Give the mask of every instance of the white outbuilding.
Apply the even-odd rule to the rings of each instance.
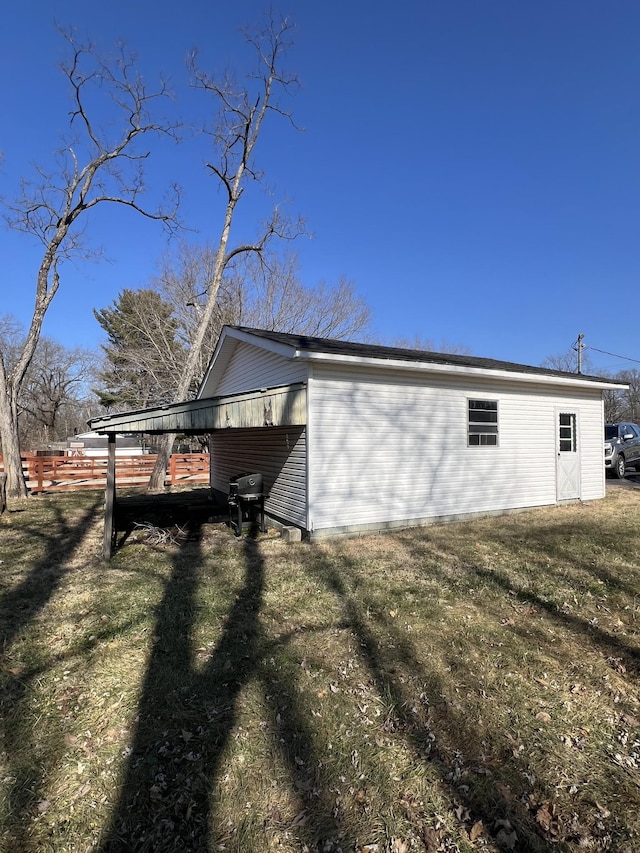
[[[607,379],[464,355],[428,352],[228,326],[223,329],[196,401],[93,420],[90,425],[99,432],[210,432],[212,490],[226,500],[231,479],[243,471],[263,474],[267,516],[285,525],[297,527],[311,539],[391,529],[604,497],[605,475],[603,460],[604,391],[621,387]]]
[[[203,400],[258,391],[304,397],[304,414],[299,423],[282,423],[265,411],[263,426],[214,430],[211,437],[211,482],[215,491],[226,496],[230,476],[240,471],[258,470],[264,474],[267,512],[282,521],[299,527],[312,538],[419,525],[431,522],[554,504],[565,501],[598,499],[605,495],[603,391],[618,386],[600,378],[468,356],[426,352],[278,333],[228,326],[223,331],[198,396]]]

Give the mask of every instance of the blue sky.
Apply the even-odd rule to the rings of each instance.
[[[468,347],[473,354],[532,364],[567,350],[581,331],[592,347],[640,360],[633,306],[638,304],[640,199],[640,5],[636,2],[573,0],[428,0],[391,3],[351,0],[298,3],[278,7],[296,20],[296,42],[288,61],[302,85],[290,102],[301,134],[279,121],[266,125],[256,154],[277,199],[288,198],[292,213],[302,213],[314,237],[296,241],[303,280],[310,284],[348,277],[370,304],[379,341],[419,337]],[[0,195],[11,199],[22,176],[33,177],[33,163],[48,164],[64,130],[68,107],[64,79],[55,66],[64,57],[64,44],[54,28],[54,21],[88,35],[107,53],[120,38],[138,53],[140,66],[150,82],[159,71],[170,76],[176,94],[175,111],[205,117],[208,105],[188,89],[184,57],[195,46],[205,68],[246,70],[248,60],[238,27],[260,19],[267,5],[256,0],[159,2],[109,2],[25,0],[4,5],[0,44],[0,151]],[[121,289],[146,285],[168,243],[161,228],[122,210],[92,216],[87,235],[109,260],[63,267],[61,288],[45,324],[45,333],[69,346],[96,347],[101,334],[91,310],[110,304]],[[214,240],[219,230],[221,198],[203,165],[207,152],[203,140],[161,147],[151,162],[150,185],[154,192],[174,180],[183,186],[182,218],[191,229],[188,240]],[[38,250],[28,237],[1,229],[0,311],[26,322],[31,315]],[[265,210],[264,196],[247,196],[234,237],[246,237]],[[614,370],[635,365],[592,352],[594,366]]]

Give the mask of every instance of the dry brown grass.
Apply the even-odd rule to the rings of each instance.
[[[608,850],[629,853],[640,849],[640,710],[639,705],[640,491],[614,489],[605,501],[319,545],[286,545],[273,536],[237,540],[219,525],[203,525],[183,542],[159,546],[129,539],[108,566],[99,560],[102,494],[47,496],[13,505],[0,521],[3,746],[0,850],[34,851],[335,851]]]

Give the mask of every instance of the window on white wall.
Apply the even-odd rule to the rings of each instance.
[[[560,452],[577,452],[577,435],[576,422],[577,418],[575,413],[559,413],[559,448]]]
[[[487,400],[469,399],[468,404],[468,446],[496,446],[498,442],[498,401]]]

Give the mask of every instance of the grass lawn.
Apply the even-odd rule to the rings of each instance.
[[[285,544],[273,535],[236,539],[220,525],[204,524],[179,543],[154,544],[142,535],[128,539],[108,565],[100,560],[103,493],[93,492],[46,496],[13,503],[0,519],[0,614],[3,742],[0,758],[0,850],[22,853],[148,851],[358,851],[362,853],[408,853],[412,851],[608,851],[638,853],[640,845],[640,490],[616,488],[603,501],[323,544]]]

